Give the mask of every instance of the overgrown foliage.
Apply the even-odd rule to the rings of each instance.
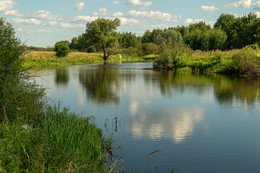
[[[106,172],[111,171],[108,167],[107,152],[111,149],[112,139],[107,139],[102,136],[102,131],[91,123],[91,118],[86,118],[80,117],[74,113],[69,113],[66,108],[60,111],[59,107],[48,106],[45,100],[44,90],[33,84],[28,81],[30,79],[22,65],[22,59],[19,58],[25,50],[19,39],[16,38],[14,30],[10,24],[4,19],[0,18],[0,172]]]
[[[41,117],[36,124],[32,122],[24,117],[18,117],[12,124],[8,119],[5,113],[6,119],[0,125],[0,170],[6,172],[108,172],[108,168],[106,165],[106,158],[109,148],[106,144],[113,143],[102,137],[102,131],[91,123],[91,118],[84,118],[68,112],[66,108],[62,110],[57,107],[49,107]]]
[[[59,41],[61,42],[57,42],[54,47],[54,51],[56,52],[56,56],[59,57],[63,57],[67,56],[70,52],[70,50],[69,45],[70,45],[69,41]]]
[[[14,30],[10,24],[4,19],[0,18],[0,107],[0,122],[3,118],[3,112],[9,115],[9,119],[12,120],[14,119],[17,113],[28,116],[37,112],[40,112],[44,103],[43,99],[44,91],[34,84],[26,82],[28,78],[28,74],[25,73],[26,68],[25,70],[22,66],[22,61],[19,57],[24,53],[25,49],[24,45],[16,38]]]

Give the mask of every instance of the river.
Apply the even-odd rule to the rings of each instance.
[[[113,147],[117,148],[116,153],[123,161],[119,162],[119,166],[124,168],[125,172],[169,172],[173,169],[179,173],[205,173],[260,172],[260,81],[214,75],[203,75],[184,72],[161,72],[152,70],[152,63],[123,63],[121,64],[95,65],[80,65],[51,69],[42,70],[38,73],[39,77],[35,78],[37,83],[47,88],[46,92],[52,103],[56,103],[60,100],[62,106],[69,106],[71,111],[87,116],[95,116],[94,122],[104,133],[108,138],[112,133],[115,142]],[[152,151],[161,150],[148,156]]]

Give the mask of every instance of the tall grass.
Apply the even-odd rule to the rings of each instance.
[[[40,115],[38,124],[30,121],[30,120],[19,116],[11,123],[5,114],[5,121],[1,122],[0,127],[0,172],[106,172],[110,171],[107,163],[107,154],[113,139],[107,139],[102,136],[102,131],[93,124],[91,122],[91,118],[80,117],[70,112],[65,107],[62,111],[57,107],[48,107],[44,115]]]

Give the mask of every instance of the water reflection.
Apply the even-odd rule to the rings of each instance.
[[[124,90],[126,86],[126,83],[131,83],[135,80],[136,74],[130,71],[126,70],[126,71],[121,69],[115,68],[103,67],[98,66],[96,67],[92,67],[86,68],[82,67],[79,71],[79,81],[84,90],[86,90],[87,96],[91,100],[100,104],[113,103],[117,105],[120,103],[120,91]]]
[[[205,96],[205,95],[211,87],[214,89],[214,96],[218,101],[219,103],[224,104],[231,104],[235,101],[240,101],[241,103],[252,104],[257,102],[260,98],[260,80],[253,80],[237,78],[233,78],[219,75],[208,75],[210,76],[204,75],[195,74],[180,72],[164,72],[162,73],[145,73],[144,78],[147,85],[153,84],[159,87],[162,94],[168,97],[174,95],[175,92],[182,93],[187,89],[196,91],[200,96]],[[213,99],[210,95],[209,99]]]
[[[184,108],[181,109],[176,109],[169,111],[162,112],[160,115],[156,114],[150,115],[143,113],[126,122],[128,129],[136,139],[141,139],[139,138],[147,137],[154,140],[159,140],[162,138],[172,139],[176,143],[185,142],[188,137],[192,136],[196,125],[203,121],[204,115],[203,110],[199,108],[189,108],[191,109]]]
[[[66,87],[68,85],[69,81],[69,72],[67,68],[65,67],[60,67],[62,68],[57,68],[55,72],[55,83],[58,87],[63,86],[61,87]]]

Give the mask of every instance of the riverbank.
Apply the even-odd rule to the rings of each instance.
[[[215,73],[234,76],[240,76],[250,78],[260,78],[260,56],[259,47],[256,45],[245,46],[243,49],[238,49],[226,51],[218,51],[220,50],[206,52],[200,51],[192,51],[188,49],[180,52],[175,52],[168,48],[161,52],[155,61],[154,66],[155,69],[166,70],[171,70],[175,69],[188,70],[193,72],[206,73]]]
[[[67,57],[61,58],[57,58],[54,51],[28,51],[20,57],[23,61],[23,67],[28,68],[43,68],[47,67],[64,66],[74,65],[87,64],[97,64],[104,63],[103,58],[103,54],[101,53],[93,53],[77,52],[73,52],[69,53]],[[117,55],[111,55],[109,59],[106,61],[109,63],[132,62],[150,62],[155,60],[155,56],[153,55],[144,56],[140,57],[134,56],[128,56],[119,54]]]
[[[112,142],[112,138],[105,138],[102,134],[102,130],[96,127],[92,122],[93,121],[91,117],[85,118],[70,112],[65,108],[61,110],[57,107],[49,106],[44,114],[34,115],[37,121],[33,123],[32,118],[21,116],[17,111],[17,118],[13,121],[9,121],[8,115],[4,115],[5,119],[0,124],[0,172],[81,172],[108,172],[113,170],[115,165],[110,167],[111,164],[108,159],[108,153],[112,153],[111,148]]]

